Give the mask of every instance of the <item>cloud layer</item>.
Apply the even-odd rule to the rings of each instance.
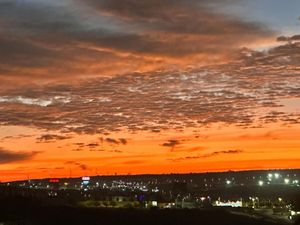
[[[300,122],[299,112],[285,109],[282,103],[284,99],[300,99],[299,65],[300,59],[298,41],[281,45],[271,49],[267,52],[260,52],[247,49],[242,50],[238,61],[217,66],[208,66],[200,68],[175,70],[165,70],[143,73],[134,73],[111,77],[90,79],[76,84],[56,84],[11,90],[0,92],[0,125],[11,125],[32,126],[49,130],[90,134],[115,132],[123,130],[159,132],[166,129],[184,130],[189,127],[200,127],[218,123],[232,124],[244,127],[261,126],[267,123],[281,122],[287,124],[295,124]],[[114,140],[107,139],[106,142],[126,144],[126,140]],[[177,143],[165,143],[170,147]]]
[[[14,0],[0,2],[0,80],[11,80],[15,87],[8,90],[5,82],[0,83],[6,87],[0,90],[0,125],[30,126],[64,133],[107,134],[124,130],[133,132],[146,131],[157,133],[167,129],[183,130],[187,128],[197,128],[217,123],[232,124],[243,127],[262,126],[267,123],[279,122],[289,124],[299,123],[300,117],[298,112],[283,110],[282,99],[298,99],[300,95],[299,76],[300,53],[299,34],[288,37],[282,36],[278,38],[279,45],[266,51],[258,51],[245,48],[240,49],[240,45],[268,37],[273,34],[261,24],[250,22],[223,13],[218,9],[225,3],[219,0],[209,1],[184,0],[149,1],[123,0],[53,1]],[[202,53],[212,60],[222,55],[233,56],[230,62],[219,64],[199,66],[195,61]],[[37,139],[41,142],[64,139],[69,136],[45,134]],[[126,145],[128,140],[107,138],[102,140],[113,145]],[[168,62],[178,62],[182,67],[168,67],[159,69],[160,65],[169,65]],[[114,76],[102,76],[101,70],[108,72],[109,66],[115,71]],[[173,148],[180,143],[171,140],[162,146]],[[52,79],[60,79],[63,75],[68,82],[47,83]],[[146,65],[149,71],[131,72]],[[30,83],[39,81],[46,78],[47,82],[36,85]],[[22,79],[26,80],[24,86],[15,86]],[[97,78],[79,79],[90,75]],[[89,143],[92,150],[95,143]],[[195,66],[188,67],[189,63]]]
[[[65,0],[61,1],[5,0],[0,2],[0,78],[3,83],[16,85],[15,81],[32,82],[44,80],[70,79],[76,77],[98,76],[127,73],[129,71],[150,71],[159,68],[177,65],[185,66],[192,62],[202,64],[207,61],[223,60],[232,55],[234,51],[245,44],[269,37],[273,33],[260,24],[245,21],[225,14],[215,9],[222,6],[221,0],[214,0],[214,7],[210,6],[209,1],[184,0],[150,1],[125,0],[120,2],[115,0],[109,1],[104,0],[74,1]]]

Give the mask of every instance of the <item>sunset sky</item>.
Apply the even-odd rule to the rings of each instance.
[[[237,170],[300,168],[300,0],[46,0],[0,0],[0,181],[4,181],[52,177],[70,177],[96,175],[162,173],[180,173]]]

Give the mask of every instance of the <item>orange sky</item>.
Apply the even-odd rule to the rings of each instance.
[[[71,139],[46,143],[36,143],[36,137],[40,131],[33,129],[14,127],[6,127],[5,135],[12,134],[17,136],[25,132],[34,136],[15,139],[5,139],[0,143],[3,147],[16,152],[36,150],[41,151],[29,160],[20,161],[8,164],[0,165],[1,175],[1,181],[17,180],[30,178],[61,177],[92,175],[160,173],[178,173],[257,169],[290,168],[299,168],[300,156],[299,149],[300,141],[298,136],[300,129],[297,125],[286,127],[275,124],[264,128],[241,129],[231,126],[227,127],[219,126],[196,130],[186,130],[184,134],[177,132],[167,132],[158,136],[152,133],[143,132],[138,134],[124,134],[124,132],[117,133],[110,137],[116,139],[123,137],[129,142],[124,146],[99,142],[101,135],[77,135],[73,134]],[[79,151],[75,151],[74,143],[100,143],[95,149],[84,147]],[[170,140],[178,140],[179,144],[172,147],[162,145]],[[1,137],[5,136],[2,132]]]

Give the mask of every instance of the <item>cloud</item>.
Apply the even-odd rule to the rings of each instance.
[[[33,157],[39,153],[40,152],[15,152],[4,149],[0,147],[0,164],[14,163],[16,162],[29,160],[33,158]]]
[[[242,150],[225,150],[221,151],[217,151],[205,154],[193,156],[182,157],[173,159],[168,159],[174,162],[178,162],[182,161],[191,160],[203,159],[213,157],[220,155],[228,155],[239,154],[245,152]]]
[[[296,40],[299,36],[294,34],[293,41],[281,42],[277,46],[264,51],[242,48],[235,52],[237,58],[233,61],[217,65],[212,65],[177,68],[173,69],[159,69],[148,72],[134,72],[112,76],[85,79],[72,83],[73,79],[68,83],[63,84],[59,82],[42,85],[27,85],[23,87],[8,90],[0,88],[0,125],[11,125],[35,127],[57,132],[83,134],[106,135],[120,131],[124,129],[132,132],[147,131],[155,133],[162,132],[169,129],[179,131],[186,129],[203,127],[218,123],[243,127],[261,127],[269,123],[297,124],[299,120],[299,112],[279,113],[282,107],[279,103],[282,99],[295,99],[300,98],[300,90],[298,73],[300,60],[300,44]],[[171,4],[173,12],[181,12],[193,7],[196,1],[167,1],[162,3],[126,0],[131,7],[119,8],[115,1],[89,2],[97,8],[92,10],[97,18],[99,12],[104,10],[109,18],[115,18],[124,22],[133,20],[139,23],[146,23],[146,32],[155,30],[160,33],[163,28],[172,35],[178,31],[173,26],[180,26],[181,17],[174,19],[174,24],[169,24],[168,20],[164,23],[161,18],[168,17],[170,12],[163,10]],[[122,138],[118,139],[108,137],[101,140],[112,145],[127,145],[127,140]],[[166,143],[162,146],[173,148],[180,143],[174,142]],[[208,10],[210,14],[210,8],[203,7],[204,1],[198,6],[202,10]],[[157,14],[158,18],[152,22],[148,19]],[[145,4],[154,4],[151,8],[144,9]],[[154,10],[156,4],[162,4],[158,11]],[[183,20],[189,19],[190,15],[183,14]],[[120,33],[111,31],[110,34],[119,36]],[[26,11],[31,9],[31,5],[27,5]],[[67,20],[74,21],[72,11],[72,17]],[[8,7],[15,7],[13,2]],[[133,33],[140,31],[133,28]],[[103,4],[102,10],[97,7]],[[89,26],[94,25],[88,20]],[[142,7],[142,12],[136,9]],[[195,9],[190,9],[193,15]],[[264,109],[262,113],[257,109]],[[122,29],[117,26],[116,30]],[[109,23],[109,26],[116,26]]]
[[[6,136],[0,139],[2,140],[0,141],[11,140],[15,139],[19,140],[17,139],[30,138],[34,136],[35,135],[21,134],[20,135],[12,136]]]
[[[91,148],[95,148],[99,146],[99,144],[97,143],[90,143],[86,145],[87,147]]]
[[[136,27],[141,27],[142,32],[136,33],[131,36],[123,36],[111,39],[106,44],[116,48],[136,53],[162,55],[173,57],[206,53],[214,55],[223,54],[237,48],[240,45],[251,40],[251,38],[260,38],[269,36],[272,32],[259,24],[247,22],[221,13],[214,9],[208,7],[209,1],[203,1],[190,0],[144,1],[126,0],[121,2],[116,0],[91,0],[83,2],[90,4],[100,12],[120,20],[124,23],[136,24]],[[221,1],[214,1],[217,5],[222,6]],[[121,37],[125,41],[120,41]]]
[[[88,143],[78,142],[80,143],[74,143],[72,144],[76,146],[76,148],[72,150],[75,151],[82,151],[86,150],[93,151],[105,151],[103,147],[104,147],[102,142],[100,146],[100,143],[96,142],[92,142]]]
[[[178,140],[168,140],[168,142],[163,143],[162,146],[166,147],[170,147],[172,151],[173,151],[176,146],[180,144],[180,141]]]
[[[243,152],[243,150],[226,150],[222,151],[217,151],[210,153],[198,156],[200,157],[198,158],[204,158],[213,157],[218,155],[222,155],[226,154],[224,155],[231,154],[238,154]]]
[[[286,36],[279,36],[277,39],[277,41],[282,42],[287,42],[300,41],[300,35],[294,35],[290,37]]]
[[[119,141],[121,144],[125,145],[129,142],[124,138],[120,138]]]
[[[72,137],[68,136],[65,136],[53,134],[45,134],[41,135],[41,136],[37,138],[37,141],[41,143],[42,142],[47,142],[45,143],[52,142],[62,140],[70,139]]]
[[[288,42],[288,43],[274,47],[265,52],[245,51],[244,54],[248,55],[244,59],[247,66],[261,66],[259,67],[265,66],[269,71],[273,70],[276,72],[280,72],[284,73],[283,68],[278,68],[278,66],[284,66],[294,68],[290,66],[295,66],[299,65],[300,59],[300,42],[296,39],[300,37],[299,35],[296,35],[292,37],[286,37],[282,36],[276,39],[284,42]]]
[[[120,143],[116,140],[112,138],[106,138],[105,141],[111,144],[118,144]]]
[[[79,162],[73,161],[66,161],[65,164],[68,165],[73,165],[81,169],[82,170],[88,170],[88,166],[85,164]]]
[[[24,82],[35,82],[39,80],[49,80],[66,79],[85,76],[97,76],[122,74],[131,71],[152,71],[156,69],[182,64],[186,66],[185,57],[189,62],[209,61],[230,56],[234,50],[245,44],[268,37],[274,34],[261,24],[246,21],[225,14],[209,6],[209,1],[184,0],[152,1],[138,1],[132,0],[118,1],[114,0],[84,1],[77,0],[73,1],[29,1],[5,0],[0,2],[0,35],[0,78],[3,83],[13,85]],[[222,7],[222,1],[215,1],[215,8]]]
[[[105,141],[110,144],[118,145],[120,144],[125,145],[129,142],[124,138],[115,139],[113,138],[106,138]]]
[[[87,170],[88,168],[88,166],[84,164],[81,164],[77,166],[82,170]]]
[[[279,103],[281,99],[295,99],[300,98],[298,68],[300,60],[299,49],[299,43],[289,43],[277,46],[264,53],[243,48],[239,61],[216,66],[207,66],[199,68],[191,68],[179,70],[163,70],[155,72],[139,73],[90,79],[72,84],[55,84],[16,89],[8,91],[0,91],[0,97],[5,95],[7,99],[14,99],[18,96],[33,99],[54,99],[59,96],[60,101],[44,107],[29,105],[24,102],[0,102],[0,125],[7,125],[30,126],[63,133],[92,134],[110,134],[124,129],[135,132],[143,131],[156,132],[162,132],[169,129],[180,131],[189,128],[197,128],[211,125],[217,123],[232,124],[242,127],[263,126],[274,121],[292,124],[299,115],[295,112],[288,112],[279,113],[283,106]],[[107,137],[102,139],[103,142],[115,145],[126,144],[126,140]],[[176,142],[166,143],[165,147],[172,147]],[[265,109],[259,113],[257,109]]]
[[[279,36],[278,38],[277,36],[277,41],[281,42],[285,42],[290,40],[290,38],[286,36]]]

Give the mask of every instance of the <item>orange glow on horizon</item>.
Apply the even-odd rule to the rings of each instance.
[[[99,136],[87,135],[73,135],[72,139],[63,140],[58,142],[40,143],[35,143],[35,130],[30,130],[33,136],[22,138],[14,142],[6,141],[2,145],[17,152],[22,151],[20,146],[26,146],[26,150],[38,148],[40,152],[31,159],[13,163],[0,165],[1,174],[0,181],[7,181],[42,178],[57,177],[73,177],[98,175],[131,174],[192,173],[210,172],[234,170],[281,169],[300,168],[300,154],[298,150],[300,143],[297,135],[300,130],[300,126],[282,127],[273,125],[266,128],[241,129],[233,126],[220,128],[216,127],[196,131],[192,129],[183,135],[179,132],[164,132],[159,138],[153,139],[153,134],[145,132],[138,135],[128,133],[124,136],[124,133],[115,134],[113,138],[125,137],[129,143],[125,145],[112,145],[105,143],[97,145],[97,150],[86,147],[79,151],[74,150],[74,143],[94,143],[99,140]],[[178,140],[178,144],[174,146],[163,146],[170,140]],[[10,131],[14,131],[13,126]]]

